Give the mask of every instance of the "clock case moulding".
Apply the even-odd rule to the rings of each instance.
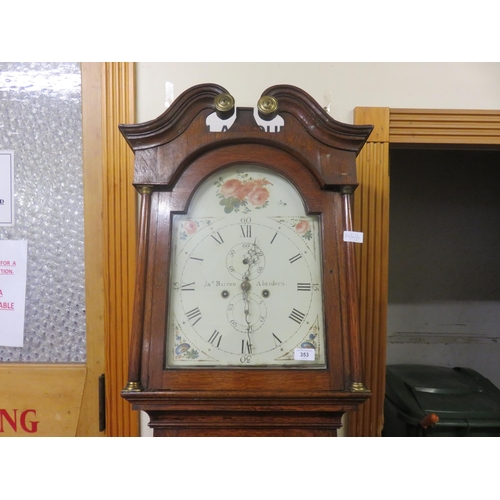
[[[306,92],[291,85],[276,85],[263,91],[258,107],[260,118],[271,121],[278,114],[285,124],[271,133],[256,123],[253,108],[234,108],[232,96],[222,87],[215,84],[203,84],[192,87],[179,96],[165,112],[156,119],[140,124],[120,125],[120,131],[135,154],[134,184],[141,196],[135,296],[129,357],[128,383],[121,394],[134,408],[148,413],[155,436],[335,436],[344,413],[355,409],[371,395],[363,383],[360,342],[357,280],[355,266],[354,243],[343,241],[343,232],[352,229],[352,195],[356,187],[356,158],[374,128],[370,125],[353,125],[337,122]],[[304,200],[307,212],[321,214],[323,227],[323,282],[327,367],[323,369],[202,368],[188,369],[168,369],[164,368],[170,253],[171,214],[186,212],[193,193],[205,179],[221,168],[239,163],[252,164],[273,169],[291,181]],[[207,117],[215,112],[221,119],[237,116],[231,126],[216,133],[208,129]]]

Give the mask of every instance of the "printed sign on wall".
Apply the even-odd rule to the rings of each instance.
[[[17,347],[23,347],[24,333],[27,257],[27,241],[4,240],[0,240],[0,346]]]
[[[0,151],[0,226],[14,226],[14,151]]]

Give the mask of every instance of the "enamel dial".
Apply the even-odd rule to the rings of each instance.
[[[319,215],[307,215],[300,194],[287,179],[271,170],[254,166],[239,165],[224,169],[203,182],[192,199],[188,213],[173,216],[172,233],[172,247],[166,340],[166,368],[218,367],[325,368],[325,338],[322,287],[321,220]]]

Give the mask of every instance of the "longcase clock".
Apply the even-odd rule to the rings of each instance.
[[[138,261],[128,380],[122,394],[135,408],[147,412],[155,436],[336,436],[344,412],[354,410],[371,395],[362,380],[357,291],[353,242],[345,238],[345,231],[351,231],[351,196],[357,184],[355,159],[373,127],[343,124],[332,119],[307,93],[290,85],[269,87],[262,95],[256,108],[235,108],[233,96],[216,84],[203,84],[188,89],[157,119],[141,124],[119,126],[135,155],[134,183],[141,197]]]

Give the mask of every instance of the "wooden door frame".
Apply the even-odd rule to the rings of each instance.
[[[349,414],[348,431],[349,436],[380,436],[383,425],[383,407],[385,384],[388,290],[389,231],[389,146],[394,145],[418,147],[487,147],[500,148],[500,110],[405,109],[374,107],[359,107],[354,110],[354,124],[373,124],[375,128],[358,158],[358,181],[360,185],[354,196],[354,230],[363,232],[365,236],[363,245],[357,248],[357,263],[360,292],[360,322],[366,386],[372,391],[372,398],[363,405],[357,413]]]

